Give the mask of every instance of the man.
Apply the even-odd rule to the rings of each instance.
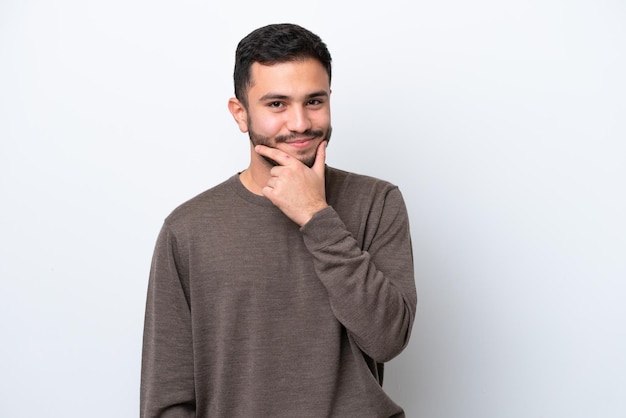
[[[296,25],[280,24],[256,29],[238,44],[234,76],[236,97],[227,104],[240,130],[251,137],[249,168],[180,206],[166,219],[157,242],[150,275],[144,335],[141,390],[141,415],[145,417],[402,417],[405,413],[382,391],[383,363],[398,355],[408,342],[417,304],[407,212],[398,188],[383,181],[342,171],[325,166],[326,146],[331,136],[330,109],[331,58],[326,46],[316,34]]]

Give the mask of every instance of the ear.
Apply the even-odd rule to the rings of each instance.
[[[248,132],[247,113],[245,106],[236,98],[230,98],[228,102],[228,108],[238,126],[239,126],[240,131],[244,133]]]

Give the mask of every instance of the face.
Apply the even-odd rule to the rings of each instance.
[[[242,132],[247,132],[253,145],[261,144],[281,150],[311,167],[314,163],[317,147],[322,141],[330,139],[331,132],[330,117],[330,90],[328,74],[323,66],[317,60],[308,59],[300,61],[282,63],[269,66],[254,63],[251,69],[252,85],[247,91],[248,104],[247,108],[238,102],[233,105],[233,98],[229,106]],[[255,159],[261,157],[253,153],[253,164]]]

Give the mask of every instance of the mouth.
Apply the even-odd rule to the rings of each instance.
[[[316,141],[323,136],[324,132],[321,130],[309,130],[299,133],[293,133],[289,135],[281,136],[277,136],[275,140],[277,144],[282,143],[294,148],[299,149],[303,149],[308,147]]]
[[[309,147],[314,141],[317,137],[309,137],[305,138],[299,138],[288,140],[284,142],[285,144],[298,149],[305,148]]]

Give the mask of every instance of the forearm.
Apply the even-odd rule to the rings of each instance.
[[[384,245],[372,245],[371,252],[362,250],[332,208],[327,208],[316,215],[309,224],[302,228],[306,246],[313,256],[317,275],[328,290],[331,307],[336,317],[348,330],[365,353],[376,361],[385,362],[399,354],[408,342],[415,313],[416,299],[413,274],[413,264],[408,224],[394,225],[392,230],[388,228],[380,240]]]

